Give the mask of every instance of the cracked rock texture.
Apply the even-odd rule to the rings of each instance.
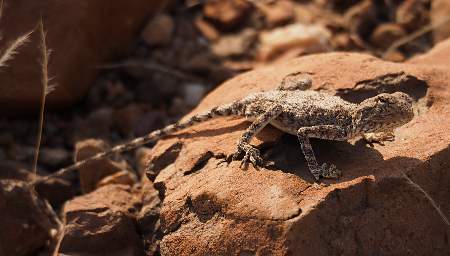
[[[239,162],[227,163],[224,157],[234,152],[238,139],[250,122],[237,118],[220,118],[198,125],[157,143],[149,154],[148,175],[159,191],[162,202],[160,217],[162,237],[160,249],[162,255],[396,255],[450,255],[449,237],[450,227],[446,219],[439,214],[430,201],[411,181],[422,187],[440,208],[445,216],[450,216],[450,132],[450,63],[442,53],[450,49],[450,40],[437,46],[429,55],[420,56],[409,63],[390,63],[365,54],[347,53],[335,53],[312,55],[244,74],[228,81],[208,95],[192,113],[234,100],[252,92],[275,89],[285,75],[295,72],[302,72],[311,77],[314,89],[338,95],[352,102],[357,102],[382,92],[403,91],[415,98],[415,117],[411,122],[395,131],[396,141],[370,147],[360,140],[349,142],[313,140],[313,146],[320,162],[332,162],[343,171],[343,177],[338,180],[322,180],[316,185],[307,168],[296,137],[284,134],[268,126],[252,143],[262,151],[264,159],[276,162],[272,169],[250,167],[245,172],[239,168]]]

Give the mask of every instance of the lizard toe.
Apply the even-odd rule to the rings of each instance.
[[[342,173],[341,172],[336,166],[332,164],[330,165],[326,163],[323,163],[321,167],[321,176],[325,178],[327,178],[336,179],[340,177]]]
[[[245,150],[245,154],[241,162],[241,168],[248,165],[249,161],[255,168],[262,165],[264,161],[263,160],[260,156],[260,153],[258,149],[254,148],[249,148]]]
[[[384,142],[388,141],[391,142],[395,140],[395,136],[393,132],[381,132],[379,133],[370,133],[364,134],[364,136],[363,137],[367,144],[368,144],[372,147],[373,147],[375,143],[380,145],[383,146],[384,146]]]

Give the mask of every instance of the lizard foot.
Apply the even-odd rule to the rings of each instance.
[[[384,146],[384,143],[382,142],[389,141],[394,141],[395,137],[394,133],[392,132],[381,132],[379,133],[367,133],[363,135],[364,140],[365,140],[372,148],[374,143],[380,144],[380,145]]]
[[[336,166],[332,164],[323,163],[322,166],[319,166],[311,171],[311,172],[316,180],[319,180],[320,176],[324,178],[335,179],[339,178],[341,175],[342,174],[340,170],[336,168]]]
[[[243,149],[238,149],[238,151],[232,156],[232,160],[236,160],[240,158],[240,157],[244,152],[244,155],[241,162],[240,167],[243,168],[247,166],[249,162],[253,164],[254,167],[262,166],[264,164],[264,160],[261,158],[259,150],[250,146]]]

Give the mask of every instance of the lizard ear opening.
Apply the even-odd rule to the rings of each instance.
[[[287,75],[283,78],[281,83],[277,90],[293,91],[296,90],[306,90],[311,88],[312,84],[312,80],[310,76],[309,75],[302,72],[298,72],[296,73],[292,73]]]

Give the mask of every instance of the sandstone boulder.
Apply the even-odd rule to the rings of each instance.
[[[125,161],[116,161],[108,159],[103,159],[91,163],[79,168],[80,185],[83,193],[87,193],[92,191],[96,189],[100,182],[107,183],[115,183],[113,178],[110,176],[120,172],[130,172],[130,168]],[[91,157],[99,153],[109,149],[106,143],[101,140],[89,139],[77,143],[75,147],[75,156],[74,158],[75,162]],[[108,177],[110,177],[109,181],[105,179]]]
[[[63,210],[65,219],[63,237],[60,244],[59,253],[67,255],[144,255],[143,245],[140,238],[135,222],[135,216],[139,203],[139,198],[134,195],[130,187],[125,185],[107,185],[100,188],[91,193],[76,198],[66,203]]]
[[[358,102],[382,92],[402,91],[411,95],[415,102],[415,119],[397,130],[395,141],[370,147],[360,140],[349,142],[314,140],[313,145],[320,162],[332,162],[344,172],[340,180],[322,180],[316,184],[307,168],[296,137],[284,134],[271,127],[265,128],[252,143],[260,149],[266,159],[276,162],[273,167],[255,169],[251,166],[245,172],[239,168],[239,162],[227,162],[225,157],[234,152],[238,140],[249,122],[239,118],[229,117],[209,121],[158,142],[149,155],[148,172],[163,199],[160,218],[163,235],[160,246],[161,255],[359,255],[398,255],[406,252],[417,255],[450,254],[448,245],[450,206],[448,198],[450,193],[450,146],[450,101],[449,66],[432,64],[431,57],[424,56],[410,63],[390,63],[365,54],[347,53],[329,53],[309,56],[246,73],[228,81],[208,95],[192,113],[199,112],[220,104],[227,103],[253,92],[274,89],[287,74],[300,71],[312,79],[314,89],[337,95],[352,102]],[[433,52],[438,64],[444,56]]]
[[[27,183],[22,181],[5,179],[0,181],[0,255],[8,256],[13,255],[19,256],[24,255],[33,255],[40,249],[46,246],[53,240],[58,228],[56,217],[53,211],[46,202],[38,197],[31,187]]]
[[[435,43],[442,41],[450,37],[450,2],[445,0],[433,0],[431,5],[431,9],[430,16],[432,24],[440,25],[433,29],[433,38]]]
[[[168,1],[155,1],[151,2],[140,0],[123,1],[125,0],[106,2],[97,0],[65,1],[55,1],[51,0],[39,1],[16,0],[12,1],[4,1],[0,30],[2,34],[1,49],[3,50],[14,40],[25,33],[34,29],[42,16],[45,29],[48,34],[48,48],[52,50],[49,66],[49,71],[54,83],[58,84],[58,89],[51,94],[48,99],[49,106],[67,106],[77,100],[86,93],[97,71],[98,65],[117,57],[125,55],[136,38],[149,16],[163,6]],[[1,69],[0,80],[0,113],[5,114],[16,113],[26,111],[36,111],[41,93],[41,68],[39,63],[40,55],[39,43],[40,39],[38,33],[33,33],[31,42],[20,48],[18,53],[12,61],[8,62],[9,66]]]

